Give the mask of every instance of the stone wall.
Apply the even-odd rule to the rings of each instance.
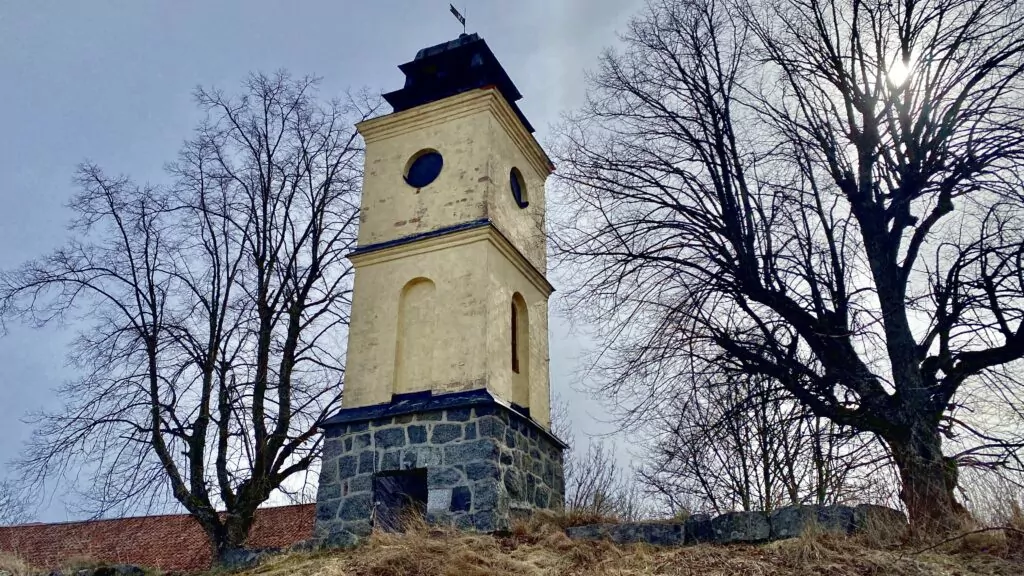
[[[372,530],[374,474],[381,472],[426,468],[428,489],[427,521],[437,524],[452,524],[459,528],[487,532],[507,530],[517,512],[535,508],[560,509],[565,498],[561,448],[555,440],[534,423],[500,405],[453,408],[327,426],[325,433],[325,443],[316,514],[316,536],[327,546],[349,545]]]
[[[617,543],[645,543],[663,546],[691,545],[702,543],[724,544],[741,543],[759,543],[796,537],[811,529],[848,534],[854,534],[870,529],[887,528],[899,531],[907,527],[907,518],[902,512],[881,506],[861,505],[854,507],[837,505],[833,506],[787,506],[771,513],[759,512],[732,512],[713,517],[703,514],[696,514],[681,522],[664,521],[627,523],[607,523],[573,527],[566,530],[569,537],[577,539],[607,539]]]

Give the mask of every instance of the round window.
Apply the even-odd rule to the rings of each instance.
[[[522,174],[517,168],[512,168],[510,175],[510,186],[513,197],[520,208],[525,208],[529,205],[526,186]]]
[[[443,167],[443,158],[441,154],[435,150],[425,150],[418,153],[411,159],[405,173],[405,180],[408,185],[417,188],[421,188],[426,186],[433,182],[439,175]]]

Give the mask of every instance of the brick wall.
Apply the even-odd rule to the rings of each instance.
[[[111,563],[122,563],[161,569],[167,571],[195,572],[210,568],[212,555],[204,533],[197,523],[187,515],[156,516],[53,524],[34,524],[0,528],[0,552],[16,555],[35,567],[50,569],[58,567],[69,559],[82,558]],[[281,548],[311,538],[315,512],[314,504],[258,509],[248,545],[253,548]]]

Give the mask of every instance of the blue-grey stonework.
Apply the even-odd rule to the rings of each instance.
[[[714,542],[719,543],[750,543],[767,541],[770,536],[770,527],[767,514],[759,512],[731,512],[712,518],[711,527],[714,534]]]
[[[775,540],[796,537],[812,526],[827,532],[851,533],[855,531],[854,517],[856,509],[845,506],[788,506],[774,511],[770,516],[771,538]],[[883,509],[892,512],[898,512],[885,508]]]
[[[476,405],[468,407],[456,407],[376,418],[364,421],[338,423],[325,425],[325,441],[316,512],[316,536],[326,546],[342,546],[352,544],[372,530],[374,473],[426,468],[428,489],[427,522],[484,532],[506,531],[516,516],[534,509],[561,509],[564,498],[564,479],[561,444],[531,420],[500,404]]]
[[[908,519],[902,512],[881,506],[863,505],[852,507],[838,506],[791,506],[779,509],[769,515],[763,512],[733,512],[714,517],[702,514],[693,515],[684,522],[670,522],[603,523],[569,528],[565,531],[571,538],[587,540],[606,539],[618,543],[645,543],[663,546],[706,543],[724,544],[735,543],[756,543],[796,537],[810,529],[853,534],[883,523],[898,529],[906,527]]]

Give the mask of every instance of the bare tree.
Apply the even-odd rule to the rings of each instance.
[[[646,464],[638,470],[641,483],[679,511],[722,513],[738,509],[770,511],[785,505],[891,501],[895,493],[885,449],[867,435],[850,433],[832,422],[813,416],[808,409],[790,399],[770,380],[756,376],[713,375],[706,383],[680,391],[647,414]]]
[[[599,439],[589,439],[586,451],[578,451],[571,425],[569,405],[565,399],[556,395],[552,402],[551,420],[553,433],[567,444],[567,448],[563,453],[563,467],[565,483],[564,509],[570,519],[581,522],[590,522],[612,517],[627,520],[637,520],[655,513],[650,501],[642,492],[633,470],[625,470],[615,459],[616,446]]]
[[[596,518],[615,518],[628,521],[636,521],[645,514],[646,508],[642,502],[643,497],[630,473],[622,468],[615,460],[615,446],[592,440],[588,445],[586,452],[570,452],[568,460],[572,462],[566,472],[566,496],[565,509],[570,517],[586,518],[591,521]]]
[[[352,121],[372,113],[372,102],[318,102],[315,79],[252,75],[239,98],[199,88],[196,101],[208,116],[168,170],[174,182],[167,187],[140,187],[124,177],[111,178],[95,165],[83,165],[78,174],[79,194],[72,200],[74,240],[55,252],[0,276],[0,319],[22,318],[41,325],[69,317],[82,324],[70,358],[82,375],[57,391],[66,404],[60,411],[35,416],[36,430],[18,465],[24,476],[37,484],[86,472],[90,511],[98,515],[160,504],[169,494],[200,523],[218,557],[245,544],[255,511],[273,492],[294,489],[287,482],[307,470],[320,454],[321,440],[317,427],[340,405],[352,270],[344,255],[355,245],[362,151]]]
[[[575,301],[603,328],[609,347],[596,372],[606,394],[627,406],[625,419],[635,421],[653,402],[671,395],[685,372],[723,370],[773,379],[818,417],[883,439],[900,473],[902,498],[916,527],[945,529],[957,525],[962,508],[954,497],[959,461],[943,451],[944,439],[973,451],[974,462],[986,457],[1016,465],[1020,439],[991,434],[991,421],[967,418],[977,398],[997,396],[1021,407],[1020,359],[1024,356],[1024,201],[1022,197],[1024,6],[1014,0],[916,0],[839,2],[819,0],[654,0],[624,35],[625,49],[607,54],[592,80],[589,102],[566,122],[557,154],[563,190],[572,208],[557,239],[561,255],[577,265]]]
[[[30,521],[32,516],[30,511],[30,507],[22,491],[19,490],[15,484],[8,480],[0,481],[0,526],[22,524]]]

